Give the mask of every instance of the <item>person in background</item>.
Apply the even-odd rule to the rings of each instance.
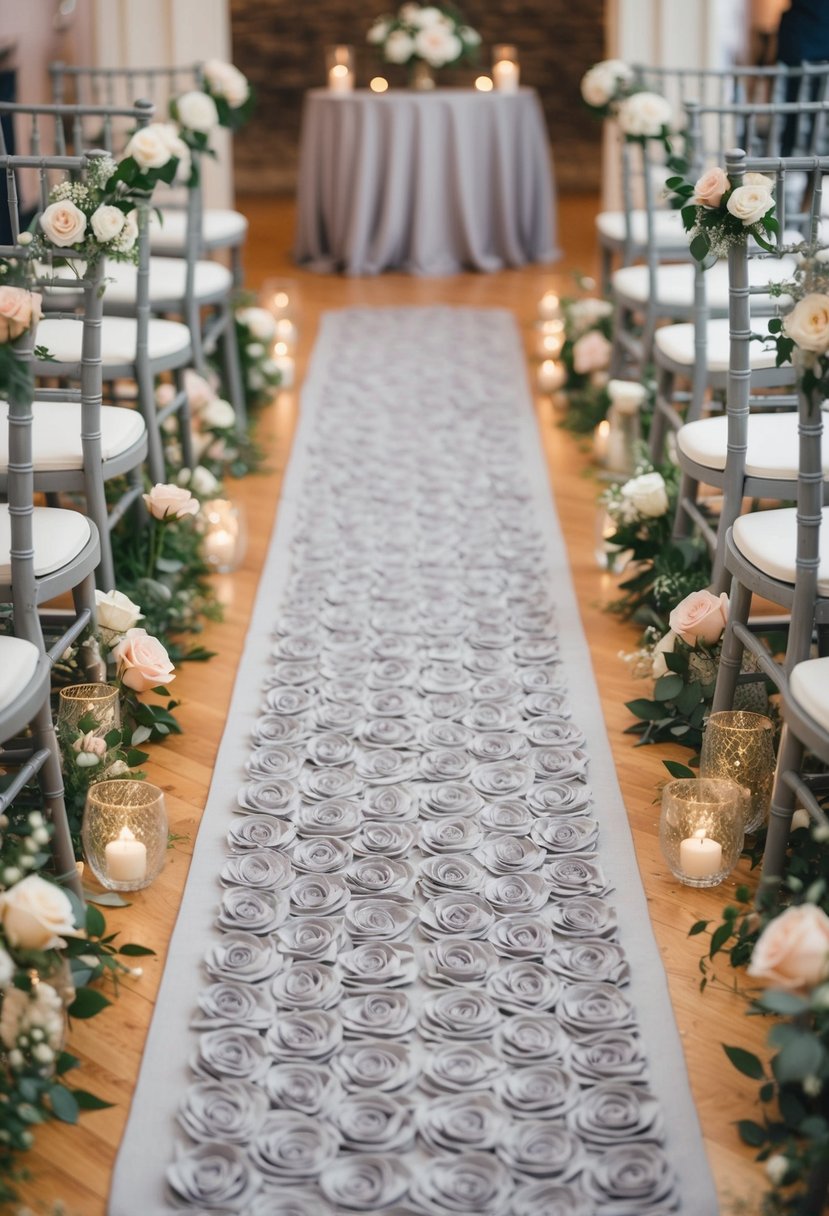
[[[791,0],[790,7],[782,13],[777,33],[777,58],[779,62],[791,66],[816,62],[829,61],[829,0]],[[781,149],[783,156],[793,154],[797,128],[797,118],[789,117],[785,125]],[[810,100],[822,100],[827,97],[825,77],[816,77],[810,82],[808,96]],[[787,83],[786,101],[797,101],[800,82],[794,79]],[[808,129],[811,134],[811,122]]]

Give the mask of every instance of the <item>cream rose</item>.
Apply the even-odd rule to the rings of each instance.
[[[177,124],[171,122],[158,125],[159,132],[166,142],[170,155],[178,160],[174,181],[185,182],[189,179],[191,171],[191,153],[189,148],[181,137]]]
[[[117,664],[117,673],[123,684],[137,692],[147,691],[158,685],[165,685],[174,679],[174,668],[164,647],[156,638],[150,635],[142,628],[131,628],[111,652]]]
[[[387,62],[403,64],[407,62],[414,53],[414,42],[410,35],[403,29],[395,29],[389,34],[384,46],[384,55]]]
[[[15,971],[15,964],[8,952],[0,946],[0,990],[6,989],[12,981]]]
[[[757,186],[765,188],[770,192],[774,190],[775,183],[774,179],[760,173],[754,172],[749,172],[744,175],[743,182],[744,185]]]
[[[160,520],[171,517],[182,518],[188,515],[196,515],[199,509],[197,501],[188,490],[173,484],[157,483],[150,492],[143,495],[144,501],[151,515],[155,518]]]
[[[125,153],[136,161],[142,169],[160,168],[166,165],[171,157],[168,134],[165,129],[165,124],[153,123],[135,132],[126,146]]]
[[[176,110],[179,121],[182,126],[203,134],[208,134],[217,126],[219,121],[217,108],[213,99],[207,94],[199,90],[194,90],[181,95],[176,101]]]
[[[247,79],[243,73],[232,64],[213,59],[205,62],[203,69],[204,76],[212,93],[225,99],[230,107],[235,109],[243,105],[249,96],[250,89]]]
[[[88,755],[100,758],[106,754],[107,749],[107,745],[104,739],[90,731],[79,736],[72,744],[72,748],[76,753]]]
[[[115,242],[117,248],[122,251],[127,252],[133,248],[136,242],[138,235],[138,211],[134,208],[125,215],[123,227]]]
[[[743,185],[734,189],[727,201],[726,207],[729,212],[741,221],[744,226],[748,226],[760,220],[774,205],[773,196],[767,187],[756,185]]]
[[[587,71],[581,81],[581,95],[587,104],[596,107],[603,107],[616,95],[620,87],[627,85],[633,78],[633,71],[625,62],[617,59],[610,59],[598,63]]]
[[[94,234],[98,241],[105,243],[117,237],[124,227],[125,215],[119,208],[111,205],[100,205],[90,217],[90,224]]]
[[[87,229],[87,216],[70,200],[63,200],[50,204],[39,217],[40,226],[49,241],[59,247],[69,247],[82,240]]]
[[[629,480],[621,487],[621,494],[623,501],[631,506],[637,515],[649,518],[658,518],[667,512],[669,505],[666,485],[663,476],[657,472],[650,472]]]
[[[267,342],[274,338],[276,331],[276,322],[272,314],[265,309],[256,307],[248,307],[236,311],[236,319],[239,324],[249,329],[253,337],[262,342]]]
[[[438,22],[421,27],[415,36],[414,43],[416,53],[433,67],[439,68],[458,59],[463,52],[463,44],[451,28]]]
[[[822,354],[829,348],[829,295],[820,293],[810,293],[798,301],[792,310],[783,320],[783,332],[802,349]]]
[[[640,92],[632,95],[620,103],[617,114],[620,129],[628,136],[639,138],[651,138],[660,136],[665,128],[670,126],[673,115],[670,103],[659,94],[648,92]]]
[[[391,18],[378,18],[369,29],[367,35],[367,41],[371,44],[377,46],[382,45],[388,35],[391,24]]]
[[[676,634],[669,630],[660,640],[653,649],[652,655],[651,676],[655,680],[666,674],[668,669],[664,654],[674,652],[676,643]]]
[[[612,314],[613,310],[612,303],[603,299],[592,297],[585,297],[576,300],[568,306],[568,319],[574,337],[580,336],[585,331],[596,326],[599,321]]]
[[[95,594],[97,619],[99,627],[117,634],[123,633],[136,625],[143,615],[139,606],[132,601],[129,597],[117,590],[106,592],[96,590]]]
[[[573,366],[577,374],[584,375],[607,368],[610,359],[612,348],[611,344],[605,336],[597,330],[591,330],[578,339],[573,346]]]
[[[204,498],[215,496],[220,487],[220,483],[210,470],[201,465],[197,465],[193,470],[182,469],[177,477],[179,484],[189,486],[192,492]]]
[[[48,881],[35,874],[31,874],[0,895],[0,919],[9,944],[14,948],[43,951],[63,946],[65,937],[82,935],[75,927],[72,905],[67,896],[56,884]]]
[[[710,169],[696,180],[692,202],[696,204],[710,208],[719,207],[723,196],[730,187],[729,179],[723,169],[718,166]]]
[[[712,645],[719,641],[727,622],[729,605],[728,595],[724,592],[717,596],[705,589],[688,595],[669,614],[669,627],[689,645],[693,646],[699,642],[708,645]]]
[[[200,421],[203,427],[222,430],[235,426],[236,416],[232,405],[224,399],[215,397],[202,408],[200,415]]]
[[[0,342],[7,342],[15,339],[40,320],[42,298],[40,294],[31,292],[19,287],[3,286],[0,289]]]
[[[829,977],[829,917],[815,905],[807,903],[788,908],[768,924],[755,944],[748,970],[749,975],[777,988],[793,990],[813,988]]]

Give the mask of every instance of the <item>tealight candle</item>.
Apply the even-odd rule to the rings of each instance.
[[[354,60],[353,47],[346,45],[338,45],[326,49],[326,61],[328,73],[328,85],[329,91],[340,94],[351,92],[354,86]]]
[[[278,342],[274,345],[273,360],[281,375],[280,388],[285,389],[291,388],[294,382],[295,366],[294,360],[288,352],[287,344],[283,342]]]
[[[705,829],[697,829],[691,837],[680,841],[680,866],[687,877],[699,879],[711,877],[719,873],[722,867],[722,847],[720,843],[706,836]]]
[[[594,458],[598,464],[603,465],[607,458],[607,453],[610,430],[610,424],[608,420],[604,418],[596,427],[593,434],[593,450]]]
[[[517,50],[515,46],[502,44],[495,47],[493,53],[493,60],[492,75],[495,89],[503,93],[517,93],[520,79],[520,69],[517,60]]]
[[[146,845],[137,839],[129,827],[124,826],[116,839],[109,842],[105,848],[105,856],[107,875],[113,882],[140,882],[145,878],[147,867],[147,854]]]
[[[542,297],[538,306],[539,316],[542,321],[558,320],[560,316],[560,301],[558,295],[552,291],[546,291]]]
[[[542,392],[553,392],[561,387],[565,379],[565,374],[561,366],[554,359],[545,359],[539,366],[537,379],[538,387]]]
[[[478,92],[491,92],[493,88],[493,82],[491,78],[484,75],[479,75],[475,81],[475,87]]]
[[[298,334],[296,325],[288,317],[284,317],[277,320],[275,329],[277,341],[285,345],[287,354],[296,343]]]

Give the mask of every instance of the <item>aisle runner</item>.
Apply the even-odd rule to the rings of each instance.
[[[437,308],[328,314],[303,396],[302,419],[272,552],[266,567],[115,1178],[112,1216],[152,1216],[172,1210],[274,1216],[377,1212],[426,1216],[709,1216],[717,1210],[660,963],[651,932],[543,465],[515,325],[503,312]]]

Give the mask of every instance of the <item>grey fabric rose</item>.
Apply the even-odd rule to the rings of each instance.
[[[579,748],[553,747],[532,747],[526,759],[535,771],[539,780],[570,780],[584,777],[588,767],[588,758],[586,753]]]
[[[340,1135],[330,1123],[292,1111],[274,1111],[267,1115],[249,1148],[250,1159],[265,1179],[315,1179],[327,1164],[335,1159],[340,1145]]]
[[[255,890],[247,887],[230,887],[223,893],[217,918],[217,923],[221,928],[234,931],[238,930],[258,935],[270,934],[287,919],[290,909],[287,893]]]
[[[421,1080],[421,1087],[428,1092],[436,1094],[464,1092],[468,1090],[486,1090],[490,1088],[494,1079],[503,1073],[506,1066],[485,1043],[437,1043],[426,1059]]]
[[[357,898],[346,908],[344,920],[345,929],[354,942],[375,941],[395,941],[405,936],[416,919],[416,912],[407,900],[399,902],[392,897]]]
[[[420,864],[419,883],[424,895],[428,898],[440,895],[448,891],[474,891],[480,888],[482,877],[482,870],[475,860],[463,854],[451,854],[428,857]]]
[[[279,660],[306,660],[318,657],[321,650],[323,635],[320,630],[312,631],[291,631],[281,636],[271,651],[273,657]]]
[[[191,1020],[191,1026],[195,1029],[216,1029],[222,1026],[236,1026],[257,1030],[266,1029],[274,1018],[275,1010],[264,989],[260,986],[228,980],[218,980],[200,991],[197,999],[198,1011]]]
[[[567,938],[613,938],[617,931],[617,922],[615,909],[603,900],[594,896],[581,896],[577,895],[559,903],[553,903],[550,910],[553,931]]]
[[[297,1011],[281,1014],[267,1032],[266,1045],[271,1057],[276,1061],[313,1060],[324,1063],[334,1054],[342,1040],[342,1026],[337,1015],[324,1011]]]
[[[446,748],[453,749],[461,749],[470,746],[473,735],[470,730],[459,723],[450,719],[426,722],[419,727],[417,734],[418,742],[427,751]]]
[[[363,709],[359,704],[323,700],[315,706],[309,720],[315,729],[322,731],[349,732],[353,730],[363,717]]]
[[[512,759],[519,760],[526,756],[529,746],[526,737],[518,731],[488,731],[475,734],[467,745],[469,752],[479,760],[489,762],[501,762]]]
[[[565,987],[558,1005],[558,1015],[563,1027],[575,1036],[606,1030],[631,1029],[635,1023],[634,1011],[625,996],[613,985],[606,983],[583,982]]]
[[[509,1211],[509,1216],[595,1216],[595,1210],[591,1202],[585,1196],[581,1190],[570,1184],[551,1181],[543,1181],[522,1186],[515,1191]]]
[[[303,690],[315,688],[319,677],[319,663],[315,660],[302,661],[282,660],[273,663],[267,680],[271,687],[281,690],[285,687],[297,688]],[[270,707],[275,708],[269,700]]]
[[[449,819],[422,823],[420,830],[420,847],[425,853],[438,854],[468,853],[478,847],[482,840],[482,832],[475,820]]]
[[[340,1096],[340,1089],[337,1081],[327,1067],[310,1062],[286,1062],[272,1065],[264,1079],[264,1092],[276,1108],[295,1111],[310,1117],[327,1112]]]
[[[361,1153],[353,1156],[342,1156],[323,1171],[319,1184],[325,1198],[338,1207],[363,1214],[368,1211],[386,1209],[403,1198],[409,1188],[410,1174],[405,1165],[395,1155],[386,1155]]]
[[[523,1065],[530,1063],[563,1062],[570,1049],[570,1040],[555,1017],[548,1013],[520,1012],[502,1022],[495,1033],[494,1046],[499,1055],[510,1064]]]
[[[273,688],[267,693],[266,701],[269,711],[277,715],[295,717],[304,713],[312,706],[314,698],[310,692],[301,688]]]
[[[428,901],[420,910],[420,928],[423,935],[432,940],[448,934],[459,935],[469,938],[481,938],[486,936],[494,921],[495,915],[492,905],[485,899],[466,891],[438,896]]]
[[[419,774],[422,779],[433,782],[454,781],[459,781],[467,777],[472,769],[472,762],[465,749],[445,747],[438,749],[427,751],[421,755],[419,762]]]
[[[491,650],[505,650],[513,641],[513,631],[510,622],[504,621],[502,622],[477,625],[467,631],[467,641],[470,647]]]
[[[291,859],[296,869],[304,873],[315,874],[336,873],[346,869],[353,859],[352,848],[339,837],[327,837],[314,835],[296,843],[291,851]]]
[[[267,744],[291,744],[295,745],[307,737],[308,728],[305,720],[301,718],[267,712],[260,715],[254,723],[251,729],[251,740],[255,746]]]
[[[582,1186],[596,1208],[609,1216],[620,1216],[624,1213],[636,1211],[637,1216],[662,1216],[666,1210],[672,1210],[676,1205],[677,1196],[674,1177],[665,1153],[658,1146],[648,1143],[621,1145],[604,1150],[600,1156],[593,1159],[582,1177]]]
[[[355,896],[364,896],[395,895],[406,898],[410,897],[414,882],[414,871],[408,863],[387,858],[370,856],[358,859],[349,868],[345,876],[348,884]]]
[[[546,851],[525,837],[502,834],[490,841],[477,851],[476,856],[490,873],[495,875],[530,872],[538,869],[546,859]]]
[[[551,952],[546,964],[562,979],[574,982],[588,981],[607,982],[620,986],[629,982],[630,972],[624,953],[617,944],[601,939],[583,939],[570,942],[560,942]]]
[[[417,774],[417,758],[413,753],[378,747],[371,749],[367,749],[358,755],[356,763],[356,776],[365,782],[377,785],[404,783]]]
[[[287,1187],[279,1184],[276,1190],[267,1186],[256,1195],[250,1207],[246,1212],[246,1216],[336,1216],[330,1206],[322,1200],[316,1186],[312,1189]]]
[[[417,1076],[417,1063],[408,1046],[390,1041],[376,1040],[361,1040],[353,1043],[347,1043],[332,1061],[332,1068],[346,1090],[353,1092],[366,1090],[395,1093],[405,1091],[411,1088]]]
[[[478,1216],[501,1216],[507,1209],[512,1183],[508,1170],[492,1155],[487,1153],[470,1152],[452,1156],[432,1158],[414,1175],[410,1189],[411,1197],[424,1216],[450,1216],[454,1213],[465,1215],[473,1212]]]
[[[488,995],[481,990],[460,987],[427,996],[422,1005],[419,1026],[421,1036],[427,1040],[458,1039],[470,1042],[490,1039],[503,1020],[500,1011]]]
[[[469,785],[460,781],[445,781],[435,783],[425,784],[419,787],[420,805],[421,815],[427,818],[463,817],[476,815],[484,805],[483,798]]]
[[[486,942],[454,936],[438,940],[426,949],[422,965],[422,977],[427,983],[445,985],[459,985],[463,984],[484,985],[496,962],[495,952]]]
[[[352,759],[355,750],[354,743],[344,734],[331,731],[312,736],[305,745],[305,754],[310,761],[319,766],[338,766],[346,763]]]
[[[506,651],[497,650],[471,649],[464,659],[464,665],[471,671],[477,675],[486,675],[502,673],[511,670],[510,658]]]
[[[291,921],[278,929],[275,936],[279,951],[294,959],[313,960],[323,962],[334,962],[344,944],[343,924],[342,919],[337,917],[317,918],[310,916]]]
[[[362,793],[362,784],[352,771],[350,766],[323,768],[308,766],[302,770],[299,780],[300,787],[305,797],[312,800],[346,799]]]
[[[291,914],[298,916],[326,916],[342,912],[352,896],[345,879],[337,875],[319,874],[306,874],[297,876],[289,892]]]
[[[285,854],[271,850],[251,850],[238,856],[230,858],[221,869],[220,881],[227,886],[236,885],[265,890],[282,890],[290,885],[296,874]]]
[[[362,679],[347,675],[343,675],[335,678],[328,678],[322,690],[322,695],[328,700],[338,702],[361,704],[363,699],[365,685]]]
[[[495,1103],[489,1094],[474,1092],[442,1097],[426,1106],[420,1106],[417,1111],[417,1127],[419,1136],[429,1148],[436,1152],[445,1151],[463,1153],[493,1149],[503,1137],[507,1123],[503,1110]]]
[[[338,1004],[343,994],[338,971],[324,963],[312,961],[298,961],[292,963],[276,975],[269,988],[279,1010],[304,1009],[329,1009]]]
[[[487,804],[479,816],[479,823],[482,828],[491,833],[503,834],[515,836],[525,836],[530,833],[534,819],[522,800],[507,800]]]
[[[462,723],[477,733],[495,731],[512,731],[520,729],[521,723],[520,711],[511,703],[504,701],[479,701],[473,703],[463,714],[461,718]]]
[[[263,1076],[268,1066],[263,1040],[256,1031],[229,1027],[222,1027],[200,1033],[197,1037],[197,1053],[193,1066],[198,1075],[222,1080],[227,1079],[254,1081]]]
[[[537,1011],[548,1011],[555,1007],[561,991],[561,985],[555,976],[547,967],[532,961],[521,959],[502,964],[490,977],[486,989],[499,1008],[506,1011],[519,1011],[525,1009]],[[273,983],[281,979],[279,975]]]
[[[237,818],[228,831],[227,837],[230,847],[235,850],[274,849],[281,848],[291,843],[297,835],[295,823],[262,815],[246,814]]]
[[[586,741],[584,732],[568,719],[560,715],[537,715],[525,724],[525,736],[533,746],[542,748],[555,747],[571,749],[584,747]]]
[[[393,689],[413,686],[417,680],[419,672],[418,663],[412,659],[393,659],[373,660],[366,683],[371,690]]]
[[[427,694],[442,694],[458,692],[466,692],[472,687],[473,681],[469,672],[459,663],[432,663],[424,667],[420,674],[418,682],[420,689]]]
[[[557,816],[580,815],[592,804],[592,791],[586,784],[564,780],[538,782],[528,795],[527,800],[529,808],[534,814],[546,816]]]
[[[534,842],[556,855],[577,853],[584,854],[594,853],[597,846],[599,828],[597,820],[587,816],[574,815],[570,816],[553,816],[537,820],[533,826],[531,835]]]
[[[393,822],[367,822],[361,829],[351,843],[355,854],[364,855],[381,854],[388,858],[397,858],[409,856],[414,845],[415,837],[413,830],[404,824]],[[393,790],[398,790],[402,787],[387,787],[384,794]]]
[[[552,932],[535,915],[518,914],[499,918],[490,929],[489,939],[498,954],[509,958],[539,960],[553,950],[554,940]]]
[[[256,1192],[261,1185],[261,1177],[253,1168],[241,1149],[231,1144],[204,1144],[180,1153],[166,1171],[167,1181],[174,1194],[188,1205],[227,1212],[246,1212]]]
[[[267,743],[256,747],[251,751],[245,765],[245,770],[250,777],[255,780],[279,778],[293,779],[298,776],[302,762],[298,752],[292,747],[286,744]]]
[[[527,874],[511,874],[488,877],[483,886],[483,895],[497,914],[512,914],[534,912],[542,908],[548,901],[550,890],[548,883],[537,872]]]
[[[588,1084],[605,1080],[625,1080],[632,1083],[641,1083],[647,1079],[647,1065],[643,1055],[641,1042],[632,1031],[618,1030],[586,1035],[572,1043],[569,1056],[569,1065],[575,1075]]]
[[[415,657],[418,652],[417,640],[411,636],[388,633],[382,633],[374,638],[371,644],[371,651],[374,658],[379,659],[409,659]]]
[[[497,1080],[497,1091],[502,1101],[520,1118],[559,1119],[573,1109],[582,1100],[582,1092],[576,1078],[563,1066],[552,1062],[544,1062],[510,1070]]]
[[[418,816],[417,804],[412,788],[405,784],[393,784],[367,789],[364,798],[364,812],[367,820],[383,823],[402,823],[414,821]]]
[[[528,716],[569,716],[569,706],[566,695],[562,688],[563,676],[547,669],[524,668],[521,674],[522,686],[525,690],[524,709]]]
[[[623,1142],[647,1140],[661,1142],[664,1137],[664,1124],[659,1104],[651,1094],[641,1087],[614,1080],[609,1080],[598,1084],[584,1092],[579,1108],[568,1113],[568,1125],[584,1142],[601,1148]]]
[[[252,1137],[268,1110],[268,1099],[264,1091],[256,1085],[248,1082],[226,1079],[193,1082],[186,1091],[177,1115],[179,1124],[191,1139],[200,1142],[220,1141],[225,1143],[246,1144]]]
[[[345,1035],[351,1037],[364,1037],[393,1038],[411,1033],[416,1023],[416,1016],[406,995],[396,990],[364,993],[345,998],[339,1009],[339,1016]]]
[[[295,781],[284,778],[254,779],[240,787],[237,796],[237,803],[240,810],[260,815],[266,814],[287,818],[291,818],[299,808],[299,790]]]
[[[574,895],[596,895],[607,894],[609,887],[605,875],[599,864],[587,858],[573,855],[553,858],[544,868],[543,873],[549,885],[550,892],[554,898],[564,898]]]
[[[409,945],[394,945],[384,941],[369,941],[341,954],[338,959],[344,986],[351,988],[398,987],[413,983],[417,976],[418,969],[413,947]]]
[[[360,1152],[404,1152],[413,1147],[415,1135],[413,1110],[410,1104],[396,1097],[381,1093],[357,1092],[342,1099],[331,1112],[331,1119],[341,1136],[344,1148]]]
[[[523,795],[532,786],[534,779],[534,771],[531,766],[520,761],[507,759],[478,765],[471,771],[470,782],[478,791],[488,797],[507,798]]]
[[[334,798],[303,806],[298,810],[295,820],[298,831],[304,836],[322,836],[347,838],[355,834],[363,822],[363,814],[358,802],[347,798]]]
[[[205,965],[208,975],[215,980],[237,980],[241,982],[254,984],[269,978],[283,966],[272,939],[242,932],[228,932],[221,935],[220,939],[210,947],[205,959]]]
[[[429,694],[424,697],[422,703],[423,714],[432,718],[441,719],[462,719],[471,704],[471,700],[468,694],[464,692],[446,692]],[[469,726],[469,722],[464,724]]]
[[[387,688],[370,692],[365,699],[365,712],[370,717],[384,717],[407,718],[416,712],[418,701],[416,696],[410,688]]]
[[[530,1119],[513,1122],[505,1131],[505,1135],[496,1146],[496,1154],[508,1167],[520,1175],[569,1181],[577,1177],[587,1163],[587,1155],[583,1145],[575,1133],[550,1121]]]
[[[388,749],[405,748],[413,743],[415,736],[415,729],[413,724],[405,719],[385,716],[373,718],[361,722],[357,730],[357,739],[364,748],[381,748]]]

